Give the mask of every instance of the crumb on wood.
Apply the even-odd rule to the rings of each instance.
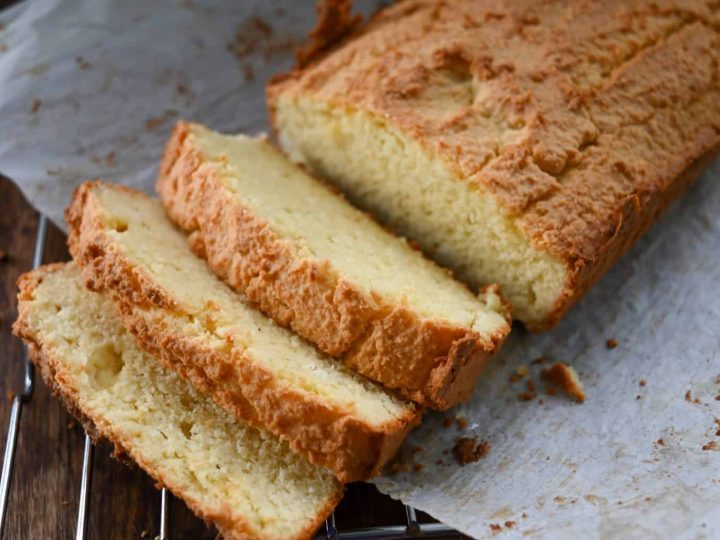
[[[456,423],[458,430],[462,431],[466,429],[468,424],[468,422],[466,418],[462,416],[460,416],[456,418]]]
[[[647,386],[645,385],[647,384],[645,379],[640,379],[639,382],[639,386],[643,387]]]
[[[68,506],[70,505],[70,501],[66,500],[62,500],[61,502],[62,506]]]
[[[559,361],[549,368],[542,370],[541,375],[543,379],[561,388],[566,393],[580,403],[584,402],[586,397],[583,388],[582,384],[575,370],[571,367]]]
[[[140,538],[148,538],[150,535],[148,531],[147,530],[143,530],[140,535]]]
[[[537,396],[532,392],[522,392],[518,394],[517,395],[517,399],[522,402],[526,402],[531,401]]]
[[[12,403],[14,400],[16,396],[16,392],[14,390],[8,389],[6,392],[6,398],[8,402],[8,403]]]
[[[608,338],[610,339],[607,339],[606,344],[607,349],[612,349],[616,348],[618,344],[616,340],[612,338]]]
[[[43,102],[39,99],[34,99],[32,103],[31,108],[30,110],[31,114],[35,114],[40,110],[42,103]]]
[[[716,441],[709,441],[704,445],[702,446],[702,450],[707,451],[716,450],[718,449],[718,445]]]
[[[0,262],[3,262],[7,260],[8,258],[8,253],[4,249],[0,249]]]
[[[70,420],[69,420],[66,426],[66,429],[69,431],[74,430],[77,425],[76,421],[72,419]]]
[[[491,451],[491,444],[485,440],[479,442],[474,438],[461,437],[456,439],[455,444],[452,449],[453,454],[460,465],[465,465],[472,462],[475,462],[486,456]]]

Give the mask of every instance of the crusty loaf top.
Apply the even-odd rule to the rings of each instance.
[[[269,98],[306,96],[365,110],[405,131],[438,155],[464,180],[492,191],[538,246],[551,250],[575,272],[607,258],[603,251],[620,233],[623,223],[634,221],[641,209],[697,158],[720,144],[720,8],[716,1],[688,0],[653,2],[646,0],[609,1],[475,0],[445,2],[424,0],[407,0],[383,11],[341,46],[309,66],[278,80],[269,89]]]

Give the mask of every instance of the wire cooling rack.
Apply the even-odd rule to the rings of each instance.
[[[460,535],[457,531],[441,523],[419,523],[415,508],[405,505],[406,520],[403,524],[356,529],[341,529],[336,522],[334,511],[326,521],[324,531],[319,533],[316,538],[324,538],[328,540],[343,539],[388,539],[441,537]],[[29,360],[25,348],[24,363],[24,379],[22,392],[13,397],[0,480],[0,540],[4,537],[4,530],[9,491],[12,475],[16,444],[23,405],[30,403],[33,395],[35,377],[33,364]],[[80,493],[75,540],[85,540],[88,521],[94,447],[89,436],[85,435],[83,462],[80,484]],[[47,217],[40,215],[33,258],[33,268],[37,268],[42,264],[48,225]],[[170,540],[168,510],[170,497],[168,492],[164,487],[161,492],[160,515],[160,529],[155,539]]]

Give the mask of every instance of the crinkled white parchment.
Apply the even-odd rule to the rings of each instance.
[[[463,432],[440,425],[444,416],[430,413],[405,448],[422,447],[411,459],[424,465],[421,470],[375,481],[380,489],[475,537],[520,538],[720,538],[720,452],[706,448],[716,437],[720,410],[720,298],[720,166],[718,162],[554,331],[534,336],[516,328],[502,354],[484,374],[471,401],[447,415],[464,416],[470,424]],[[292,64],[291,43],[299,43],[314,21],[313,1],[175,2],[168,1],[50,0],[25,3],[1,14],[0,49],[0,171],[15,180],[32,203],[59,224],[73,187],[86,178],[100,177],[152,190],[158,160],[175,118],[198,120],[218,130],[257,133],[268,129],[263,90],[265,79]],[[538,365],[530,365],[530,375],[542,393],[529,403],[517,400],[528,379],[510,384],[509,375],[541,355],[565,361],[579,370],[589,399],[581,406],[562,396],[543,396]],[[479,461],[459,468],[445,452],[459,435],[490,441],[493,450]],[[272,36],[249,17],[258,17],[273,27]],[[238,33],[237,57],[227,49]],[[606,349],[607,338],[618,340],[617,349]]]

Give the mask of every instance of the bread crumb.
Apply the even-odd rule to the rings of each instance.
[[[665,439],[661,438],[657,440],[656,443],[659,446],[664,446],[665,444],[664,440]]]
[[[418,446],[414,446],[416,447],[413,447],[412,452],[414,454],[416,454],[422,451],[422,447]]]
[[[533,381],[532,380],[528,380],[526,385],[528,393],[529,392],[535,392],[535,385]]]
[[[12,390],[7,390],[6,393],[6,398],[8,402],[8,403],[12,403],[14,400],[16,396],[16,392]]]
[[[525,519],[528,518],[528,514],[524,512],[523,512],[521,517]]]
[[[0,249],[0,262],[3,262],[7,260],[8,258],[8,254],[4,249]]]
[[[548,359],[544,356],[540,356],[532,361],[531,364],[534,365],[538,365],[543,363]]]
[[[720,401],[720,394],[715,396],[715,400]]]
[[[140,535],[140,538],[148,538],[150,535],[148,531],[147,530],[143,530]]]
[[[502,526],[497,524],[490,524],[489,526],[493,533],[496,533],[502,530]]]
[[[693,401],[692,400],[692,395],[691,390],[687,390],[685,394],[684,399],[689,402]]]
[[[556,388],[552,387],[550,387],[546,389],[546,394],[550,396],[552,396],[556,395],[557,391]]]
[[[466,429],[468,422],[465,417],[460,416],[456,418],[456,422],[458,430],[462,431]]]
[[[505,523],[504,524],[506,528],[511,529],[516,525],[516,522],[512,521],[505,521]]]
[[[67,423],[66,428],[69,431],[74,430],[77,425],[76,421],[72,419]]]
[[[544,404],[544,400],[545,399],[541,398],[539,399],[538,400],[538,404],[542,405]]]
[[[435,461],[435,465],[444,465],[444,463],[442,459],[438,459]]]
[[[415,463],[413,466],[413,472],[418,473],[416,472],[420,472],[424,467],[424,465],[420,463]]]
[[[36,114],[39,110],[43,102],[39,99],[34,99],[31,106],[31,111],[30,109],[31,114]]]
[[[713,450],[717,450],[718,449],[718,445],[716,441],[708,441],[703,447],[702,445],[702,450],[707,451]]]
[[[646,386],[646,381],[644,379],[640,379],[639,382],[639,386],[644,387]]]
[[[518,400],[522,402],[527,402],[532,400],[536,397],[534,393],[530,392],[522,392],[517,395]]]
[[[489,453],[491,449],[491,446],[489,442],[484,440],[479,442],[479,444],[475,438],[467,438],[464,437],[456,439],[456,442],[452,449],[453,454],[460,465],[465,465],[469,463],[478,461]]]
[[[516,382],[520,380],[529,375],[529,369],[527,365],[522,365],[517,367],[515,371],[511,374],[510,379],[509,377],[510,382]]]
[[[445,417],[442,422],[442,424],[443,428],[447,428],[446,429],[453,425],[453,421],[454,422],[452,417]]]
[[[145,131],[152,131],[159,127],[169,120],[176,112],[171,110],[165,110],[162,115],[156,117],[152,117],[146,120],[145,125]]]
[[[558,386],[570,396],[580,403],[585,402],[585,395],[582,384],[575,370],[571,367],[561,362],[554,364],[552,367],[542,370],[541,374],[542,378],[553,384]]]
[[[718,429],[715,433],[715,435],[720,437],[720,429]]]
[[[79,69],[84,70],[90,67],[90,63],[85,60],[82,56],[78,56],[75,60],[77,65]]]
[[[611,338],[606,341],[606,345],[607,349],[612,349],[616,348],[618,344],[616,340],[612,338]]]

